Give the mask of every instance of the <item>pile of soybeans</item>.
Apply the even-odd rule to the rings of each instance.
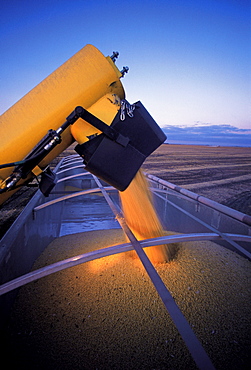
[[[145,369],[196,369],[195,364],[183,341],[171,320],[142,265],[138,258],[128,252],[85,263],[51,275],[29,284],[21,288],[15,303],[5,332],[2,362],[16,369],[99,369]],[[251,289],[250,280],[251,276],[250,261],[211,242],[189,242],[181,245],[174,259],[168,263],[154,264],[157,270],[217,369],[246,369],[250,361],[250,350],[251,316],[250,307]],[[122,229],[96,231],[64,236],[52,242],[35,263],[34,269],[77,255],[105,247],[126,242]]]

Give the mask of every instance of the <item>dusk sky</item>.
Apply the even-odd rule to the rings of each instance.
[[[217,140],[229,138],[228,145],[234,144],[233,137],[241,144],[251,147],[251,0],[139,0],[118,2],[109,0],[70,0],[0,0],[1,19],[0,26],[1,67],[0,78],[1,85],[0,110],[1,114],[74,54],[87,44],[94,44],[105,56],[111,55],[113,51],[119,51],[118,67],[129,66],[129,72],[122,81],[126,92],[126,98],[132,103],[140,99],[158,124],[164,128],[170,140],[187,140],[189,134],[202,141],[212,135],[213,143],[217,144]]]

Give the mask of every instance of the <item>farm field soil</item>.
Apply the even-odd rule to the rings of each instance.
[[[150,156],[146,160],[143,165],[143,171],[159,177],[167,181],[206,197],[244,213],[251,215],[251,148],[235,147],[219,147],[188,145],[175,145],[165,144],[160,147]]]

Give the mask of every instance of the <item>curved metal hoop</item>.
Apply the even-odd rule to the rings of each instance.
[[[118,245],[104,248],[91,252],[75,256],[55,263],[31,272],[10,281],[0,286],[0,295],[2,295],[31,282],[65,269],[87,262],[97,259],[133,250],[131,243],[126,243]],[[144,240],[140,242],[142,248],[159,245],[160,244],[167,244],[192,241],[206,241],[221,240],[222,237],[214,233],[209,233],[199,234],[189,234],[168,236]],[[251,236],[246,236],[235,234],[225,234],[234,240],[251,242]]]

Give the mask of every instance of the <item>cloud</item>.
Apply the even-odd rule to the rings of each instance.
[[[243,129],[230,125],[226,124],[218,125],[214,125],[207,123],[195,122],[194,126],[188,126],[182,125],[177,126],[167,125],[161,128],[167,136],[166,142],[174,142],[182,144],[183,143],[216,145],[237,146],[251,146],[251,129]]]

